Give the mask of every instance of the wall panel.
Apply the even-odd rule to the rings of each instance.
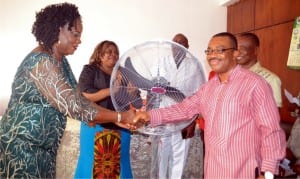
[[[294,20],[294,18],[300,14],[300,1],[298,0],[255,0],[255,28],[258,29],[268,26],[272,26],[278,24]],[[250,0],[253,1],[254,3],[254,0]]]
[[[262,65],[269,69],[275,73],[279,76],[282,82],[283,107],[281,110],[281,116],[283,120],[288,121],[294,121],[294,118],[290,117],[289,110],[289,103],[286,97],[284,96],[283,89],[287,89],[287,90],[292,92],[296,95],[300,90],[300,71],[288,69],[286,65],[288,56],[290,41],[291,37],[291,33],[293,26],[293,22],[286,23],[254,31],[259,37],[261,42],[260,49],[258,57]]]
[[[227,16],[227,27],[228,31],[235,33],[238,33],[250,30],[254,28],[254,20],[255,1],[251,0],[243,0],[238,3],[228,7]]]
[[[228,32],[235,34],[243,32],[254,32],[259,36],[261,43],[259,54],[259,60],[261,61],[262,65],[269,69],[278,75],[282,82],[282,92],[285,88],[295,96],[300,93],[300,70],[294,70],[288,69],[286,65],[288,57],[290,43],[293,25],[295,18],[300,15],[300,0],[242,0],[237,3],[228,7],[228,15],[227,28]],[[280,111],[280,114],[283,121],[293,123],[296,118],[290,117],[290,105],[283,93],[282,94],[283,98],[283,106]]]

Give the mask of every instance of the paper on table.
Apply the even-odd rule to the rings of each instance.
[[[290,160],[289,160],[285,158],[281,161],[280,165],[285,171],[284,177],[285,176],[287,176],[295,174],[295,173],[292,168],[291,168],[289,164],[290,164]]]

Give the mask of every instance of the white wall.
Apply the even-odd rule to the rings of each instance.
[[[210,70],[205,59],[204,51],[207,46],[208,41],[213,34],[226,30],[226,15],[227,11],[226,7],[220,6],[220,0],[67,0],[77,5],[82,16],[84,29],[82,37],[82,43],[77,50],[74,55],[68,57],[74,73],[78,79],[83,65],[87,63],[90,56],[96,44],[103,40],[113,40],[118,44],[121,54],[133,46],[146,41],[156,39],[164,39],[171,40],[174,34],[181,32],[188,36],[190,44],[190,51],[203,63],[206,72]],[[67,1],[49,0],[0,0],[0,50],[1,54],[0,67],[0,104],[2,97],[10,95],[11,85],[15,73],[18,66],[23,59],[36,45],[35,39],[31,32],[31,27],[35,18],[35,13],[48,4]]]

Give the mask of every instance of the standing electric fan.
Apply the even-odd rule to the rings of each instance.
[[[206,81],[203,69],[200,61],[196,58],[185,48],[179,44],[168,41],[149,41],[133,47],[123,54],[115,66],[111,76],[111,85],[110,83],[111,97],[116,111],[123,111],[128,110],[128,106],[131,106],[139,101],[143,101],[143,106],[140,110],[147,110],[166,107],[180,102],[192,94]],[[188,119],[181,122],[171,123],[154,127],[147,125],[138,129],[139,132],[151,135],[167,135],[173,132],[181,130],[192,122],[196,118],[196,114],[192,119]],[[128,96],[131,91],[136,91],[134,96]]]

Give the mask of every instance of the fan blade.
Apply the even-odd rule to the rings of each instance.
[[[125,66],[126,68],[120,66],[119,69],[122,74],[122,75],[125,79],[129,81],[135,86],[142,89],[149,90],[153,87],[154,83],[151,81],[145,78],[136,72],[136,71],[133,66],[131,62],[130,57],[128,57],[125,62]]]
[[[175,88],[170,86],[167,86],[165,87],[166,91],[165,95],[171,98],[177,102],[179,102],[184,101],[182,100],[186,98],[186,97],[181,91]]]
[[[126,57],[128,58],[125,60],[125,68],[120,67],[120,71],[126,75],[130,80],[133,84],[139,88],[141,88],[145,89],[149,91],[151,88],[155,86],[155,83],[145,78],[139,74],[137,72],[133,66],[130,57]],[[181,102],[185,97],[185,95],[179,90],[173,87],[169,86],[164,86],[164,85],[162,86],[166,91],[165,95],[171,98],[177,102]]]

